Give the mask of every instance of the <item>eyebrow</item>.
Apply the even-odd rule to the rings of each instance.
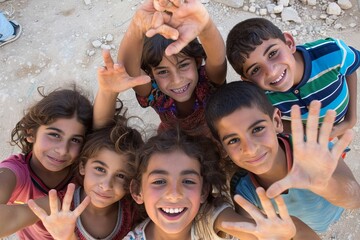
[[[268,46],[265,50],[263,54],[263,56],[265,56],[273,46],[277,45],[276,44],[272,44]],[[249,73],[247,72],[255,65],[257,64],[255,63],[253,64],[246,69],[245,73]]]
[[[63,135],[64,135],[64,131],[61,130],[61,129],[53,127],[47,127],[46,129],[48,130],[52,130],[62,134]],[[85,139],[84,135],[79,134],[75,134],[77,135],[74,135],[74,137],[78,137],[84,139]]]
[[[108,168],[107,164],[100,160],[95,160],[91,163],[96,163]]]
[[[153,70],[160,70],[165,69],[168,67],[162,66],[158,66],[153,68],[155,69]],[[191,58],[187,57],[182,60],[176,63],[176,65],[180,64],[189,59]],[[169,61],[171,62],[170,59]]]
[[[250,129],[262,122],[263,122],[267,121],[265,119],[261,119],[256,121],[247,128]],[[223,137],[222,140],[223,141],[228,140],[226,139],[231,138],[237,135],[236,133],[230,133],[232,134],[228,134]]]
[[[170,173],[168,171],[160,169],[157,169],[152,171],[149,173],[149,177],[151,175],[170,175]],[[200,173],[192,169],[189,169],[181,171],[180,175],[196,175],[200,177],[201,176]]]

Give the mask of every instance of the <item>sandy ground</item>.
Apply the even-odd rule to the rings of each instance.
[[[104,40],[109,33],[114,39],[108,38],[108,44],[113,46],[111,53],[115,58],[118,45],[121,40],[135,9],[140,2],[139,0],[92,0],[88,6],[83,0],[48,1],[44,0],[11,0],[0,4],[0,10],[6,11],[23,26],[23,34],[18,40],[0,48],[0,143],[0,159],[5,159],[9,154],[18,153],[18,149],[9,145],[10,133],[26,107],[40,97],[36,90],[38,86],[45,86],[48,91],[73,82],[86,89],[94,96],[97,90],[96,71],[97,67],[102,65],[101,49],[93,47],[92,42],[96,40]],[[332,27],[324,27],[323,23],[308,17],[310,12],[319,12],[320,8],[309,8],[303,7],[300,16],[304,21],[299,25],[297,39],[301,42],[326,36],[331,36],[341,38],[350,45],[360,49],[359,10],[358,0],[352,0],[353,8],[346,11],[338,21],[344,25],[355,22],[356,27],[336,29]],[[230,8],[218,3],[208,2],[207,6],[222,35],[225,39],[231,27],[245,18],[256,17],[254,13],[245,12],[241,9]],[[339,222],[332,226],[328,233],[322,235],[323,239],[355,240],[360,238],[360,210],[345,211]],[[120,96],[129,110],[129,114],[139,116],[151,126],[158,123],[159,119],[151,109],[141,109],[134,98],[133,90],[129,90]],[[360,182],[360,166],[358,158],[360,151],[359,123],[354,129],[357,134],[351,146],[352,150],[346,160],[356,177]],[[305,34],[301,29],[316,25],[326,30]],[[229,81],[238,80],[236,75],[230,68],[228,76]],[[294,25],[278,23],[286,28]]]

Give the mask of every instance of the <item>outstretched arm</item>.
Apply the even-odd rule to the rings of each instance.
[[[7,168],[0,168],[0,227],[0,238],[10,235],[14,233],[39,221],[39,219],[30,209],[27,204],[21,204],[7,205],[8,202],[16,186],[16,176],[12,171]],[[36,199],[37,203],[41,205],[41,206],[45,206],[48,200],[47,196],[42,198]]]
[[[336,113],[332,110],[327,112],[320,130],[318,130],[318,120],[321,104],[319,101],[313,101],[310,105],[309,114],[306,127],[306,142],[304,138],[303,128],[300,116],[300,111],[298,106],[293,106],[291,110],[291,123],[293,138],[293,148],[294,162],[291,170],[285,178],[271,185],[267,191],[267,196],[271,198],[280,194],[284,191],[290,188],[298,188],[307,189],[323,197],[333,204],[345,208],[356,208],[360,207],[360,187],[350,170],[343,160],[339,160],[342,153],[352,140],[353,134],[352,130],[347,130],[339,140],[338,140],[330,151],[328,147],[329,139]]]
[[[145,84],[149,82],[150,78],[146,75],[133,78],[129,76],[122,65],[118,63],[114,63],[109,51],[103,49],[103,53],[102,51],[105,66],[98,68],[98,89],[94,104],[93,117],[93,122],[94,128],[99,128],[107,124],[113,117],[115,113],[116,101],[119,93],[139,85]]]
[[[333,138],[341,136],[348,129],[352,129],[355,125],[357,121],[357,76],[356,72],[355,72],[350,75],[346,76],[346,81],[348,86],[349,92],[349,103],[348,110],[343,120],[338,124],[334,126],[331,133],[331,137]]]
[[[49,202],[51,214],[49,216],[45,210],[38,206],[33,200],[29,200],[28,204],[31,209],[41,220],[47,231],[51,234],[54,239],[59,240],[70,240],[77,239],[75,232],[76,220],[85,209],[90,202],[90,198],[87,196],[77,208],[73,211],[70,210],[71,205],[75,186],[74,184],[69,184],[67,191],[63,200],[63,203],[61,208],[58,207],[59,201],[57,195],[56,190],[50,190],[49,195]]]
[[[143,75],[141,68],[141,59],[144,41],[146,32],[155,25],[158,29],[157,31],[165,36],[170,37],[173,33],[175,39],[177,36],[177,31],[171,28],[164,24],[164,20],[162,16],[167,17],[167,14],[163,13],[157,12],[153,4],[153,0],[145,0],[144,4],[141,4],[135,13],[125,34],[120,44],[118,55],[118,62],[123,63],[126,70],[130,76],[134,77],[138,76]],[[134,87],[135,92],[141,96],[148,96],[151,90],[151,86],[150,82],[145,84]],[[159,28],[160,25],[163,26]]]

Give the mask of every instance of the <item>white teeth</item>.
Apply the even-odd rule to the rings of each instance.
[[[172,91],[178,94],[180,94],[186,91],[188,87],[188,85],[185,86],[181,88],[176,89],[172,89]]]
[[[279,78],[272,82],[270,83],[272,84],[276,84],[278,82],[284,77],[285,71],[279,76]]]
[[[183,208],[162,208],[163,211],[167,213],[173,214],[174,213],[179,213],[183,211],[185,209]]]

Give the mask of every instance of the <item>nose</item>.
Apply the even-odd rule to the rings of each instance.
[[[173,82],[176,83],[181,83],[182,81],[182,77],[180,72],[178,71],[176,71],[173,75]]]
[[[183,196],[183,192],[181,187],[180,184],[176,183],[172,183],[174,184],[169,184],[168,187],[167,193],[166,195],[168,200],[173,201],[175,201],[181,199]]]
[[[112,178],[108,177],[109,178],[103,178],[100,184],[99,185],[101,189],[105,191],[111,189],[112,189],[113,183]]]
[[[275,77],[275,76],[277,73],[276,69],[276,65],[274,64],[266,64],[264,67],[266,75],[267,76],[270,78]]]
[[[256,143],[255,143],[249,139],[246,139],[246,141],[243,141],[241,145],[242,150],[244,154],[251,155],[255,154],[256,152]]]
[[[63,156],[67,154],[69,150],[69,143],[65,142],[66,141],[62,141],[60,142],[59,142],[55,149],[56,152],[61,156]]]

